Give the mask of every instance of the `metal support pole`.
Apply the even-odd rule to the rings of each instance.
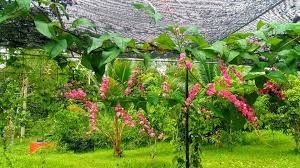
[[[190,165],[189,160],[189,110],[187,106],[187,110],[185,114],[185,139],[186,155],[186,168],[189,168]],[[186,99],[187,99],[189,95],[189,91],[188,87],[189,83],[189,72],[187,68],[186,67],[186,71],[185,88],[185,95]]]

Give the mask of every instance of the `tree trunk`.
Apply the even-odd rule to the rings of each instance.
[[[117,115],[116,117],[115,115],[113,124],[114,132],[114,136],[115,134],[113,145],[114,151],[114,155],[119,156],[117,157],[122,157],[123,155],[121,147],[121,130],[119,126],[118,119]]]

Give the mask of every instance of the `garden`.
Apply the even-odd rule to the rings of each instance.
[[[117,31],[99,32],[93,19],[80,17],[73,18],[68,9],[77,2],[73,0],[0,0],[0,35],[7,40],[0,43],[0,168],[163,168],[184,167],[207,168],[300,168],[300,23],[292,22],[287,23],[258,21],[255,30],[236,32],[214,42],[208,41],[197,26],[182,26],[175,22],[169,25],[162,24],[164,13],[158,10],[151,1],[130,3],[132,10],[147,17],[152,24],[160,27],[163,31],[149,40],[143,41],[124,36]],[[12,37],[10,33],[15,34],[18,38]]]

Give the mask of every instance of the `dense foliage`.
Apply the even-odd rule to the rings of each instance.
[[[191,159],[191,167],[201,167],[201,144],[210,143],[218,145],[229,144],[231,148],[242,132],[262,128],[279,129],[294,136],[297,151],[299,147],[299,77],[296,71],[299,65],[300,47],[299,43],[300,25],[295,23],[280,24],[259,22],[255,32],[233,34],[223,40],[209,45],[195,27],[166,26],[164,33],[151,41],[141,43],[114,33],[106,33],[99,35],[83,32],[79,27],[85,26],[89,29],[96,29],[94,22],[84,18],[75,19],[68,28],[63,22],[63,17],[69,18],[65,6],[73,4],[73,1],[43,1],[17,0],[10,3],[5,1],[1,4],[4,8],[0,18],[0,23],[19,17],[29,17],[34,21],[36,30],[48,39],[48,44],[36,51],[49,54],[49,62],[44,71],[56,67],[68,74],[61,79],[54,79],[51,75],[10,77],[1,82],[1,102],[0,120],[5,122],[0,127],[4,134],[4,138],[13,140],[16,126],[33,128],[34,119],[40,121],[47,129],[41,138],[48,137],[67,149],[78,152],[94,150],[94,148],[113,147],[116,156],[123,156],[122,142],[128,145],[139,146],[147,144],[156,144],[158,140],[170,141],[175,145],[177,154],[175,159],[179,167],[183,167],[185,161],[183,154],[190,150],[183,145],[190,143],[193,151],[186,159]],[[35,52],[22,49],[10,49],[10,56],[3,71],[12,68],[25,72],[28,65],[34,73],[36,67],[41,63],[23,62],[14,55],[20,52]],[[177,64],[165,64],[155,67],[152,63],[153,52],[158,56],[168,53],[178,57]],[[152,5],[135,4],[134,7],[142,10],[157,22],[162,17]],[[134,55],[143,59],[142,63],[120,61],[117,57]],[[80,56],[76,61],[67,59],[68,54]],[[150,156],[155,157],[155,148]],[[22,96],[15,96],[20,91]],[[28,88],[33,94],[28,94]],[[187,132],[186,126],[191,127]]]

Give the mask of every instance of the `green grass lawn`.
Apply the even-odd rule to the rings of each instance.
[[[10,158],[14,168],[95,168],[129,168],[133,167],[140,168],[152,167],[156,168],[171,167],[175,167],[172,161],[174,155],[173,150],[171,145],[167,143],[160,143],[157,147],[157,156],[153,159],[151,159],[150,155],[151,148],[142,148],[135,150],[125,150],[125,157],[122,158],[112,157],[112,150],[98,150],[94,152],[79,154],[75,154],[70,152],[66,153],[60,153],[55,150],[47,149],[30,156],[28,150],[28,145],[21,144],[16,144],[12,153],[8,154]],[[272,134],[269,132],[264,131],[259,138],[253,134],[248,135],[246,145],[236,145],[231,153],[227,148],[219,148],[212,146],[207,146],[203,147],[203,151],[202,158],[204,167],[211,168],[292,168],[300,168],[300,155],[296,155],[293,150],[294,143],[291,137],[278,133]],[[0,153],[0,167],[4,168],[8,167],[2,151]]]

